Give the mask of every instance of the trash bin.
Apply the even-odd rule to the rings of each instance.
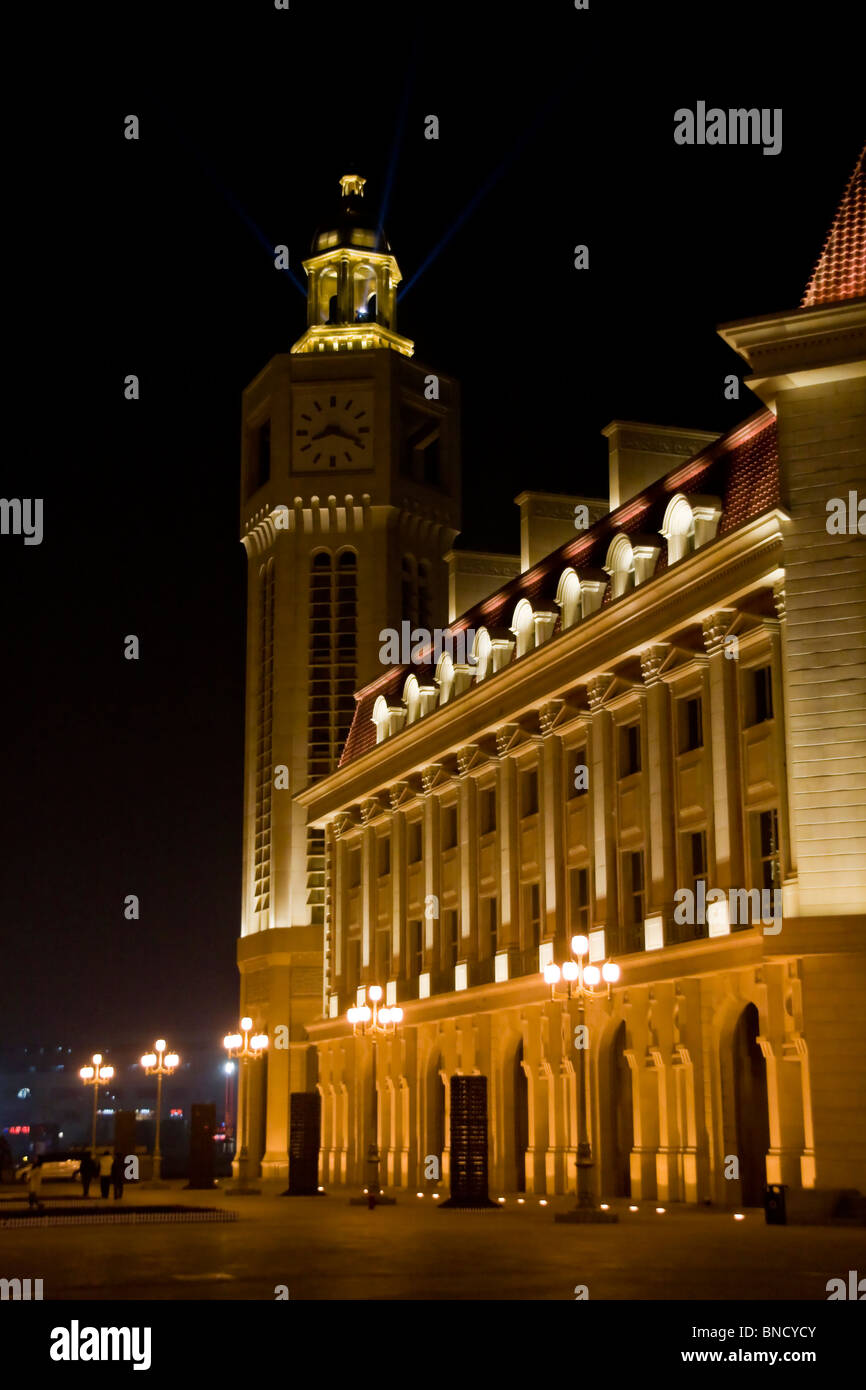
[[[764,1204],[766,1225],[775,1224],[783,1225],[787,1224],[786,1207],[786,1185],[768,1184],[765,1189]]]

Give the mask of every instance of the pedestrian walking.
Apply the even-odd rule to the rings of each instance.
[[[104,1200],[108,1198],[111,1184],[112,1170],[112,1158],[110,1150],[106,1148],[100,1156],[98,1165],[99,1171],[101,1196]]]
[[[122,1199],[124,1183],[124,1159],[122,1155],[118,1153],[114,1157],[111,1170],[111,1176],[113,1187],[114,1199]]]
[[[98,1171],[98,1167],[94,1162],[89,1150],[87,1150],[82,1157],[79,1170],[79,1175],[82,1186],[83,1197],[88,1199],[91,1182]]]
[[[27,1172],[28,1204],[29,1209],[34,1209],[40,1212],[44,1210],[40,1199],[43,1179],[41,1160],[33,1162]]]

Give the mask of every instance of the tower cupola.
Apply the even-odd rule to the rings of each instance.
[[[402,276],[383,229],[364,198],[365,178],[349,173],[340,179],[342,197],[334,215],[316,230],[309,258],[303,262],[307,277],[307,330],[291,349],[293,353],[348,351],[387,347],[411,357],[415,344],[396,333],[396,288]]]

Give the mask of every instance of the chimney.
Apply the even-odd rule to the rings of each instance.
[[[523,491],[514,501],[520,508],[521,559],[519,572],[523,573],[579,533],[586,530],[609,511],[607,499],[528,491]]]
[[[449,590],[448,619],[449,623],[501,588],[520,573],[520,564],[517,556],[466,550],[451,549],[444,557],[449,569]]]
[[[660,426],[637,422],[614,420],[601,431],[609,440],[610,510],[614,510],[670,471],[678,463],[687,461],[720,437],[719,433]]]

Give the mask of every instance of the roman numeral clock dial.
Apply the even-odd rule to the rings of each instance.
[[[372,468],[372,397],[366,392],[346,390],[334,393],[326,390],[300,393],[295,397],[292,426],[293,473],[325,473]]]

